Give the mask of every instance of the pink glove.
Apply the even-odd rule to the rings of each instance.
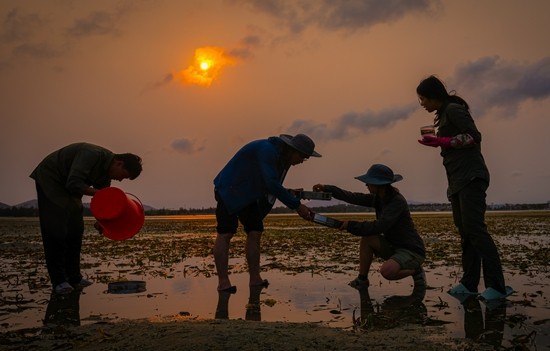
[[[424,136],[422,140],[418,140],[418,142],[424,145],[434,147],[438,147],[440,146],[444,148],[450,148],[451,146],[451,137],[440,137],[432,136],[426,135],[428,136]]]

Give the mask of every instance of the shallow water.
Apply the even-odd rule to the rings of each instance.
[[[96,284],[66,296],[50,296],[50,290],[40,257],[41,242],[31,235],[25,244],[7,235],[2,235],[2,266],[0,324],[3,331],[27,329],[26,333],[40,333],[44,324],[53,329],[63,325],[78,325],[109,321],[180,315],[189,318],[210,319],[219,318],[298,322],[317,322],[338,328],[390,328],[411,323],[426,325],[442,325],[450,336],[466,338],[498,347],[523,346],[527,349],[541,350],[550,345],[550,309],[548,279],[550,272],[547,265],[534,266],[527,270],[521,269],[522,261],[515,268],[505,264],[505,279],[517,291],[503,304],[494,307],[472,299],[463,304],[445,292],[456,283],[461,271],[459,266],[431,260],[425,266],[429,288],[424,291],[413,291],[412,278],[391,282],[381,278],[377,270],[379,261],[373,265],[369,278],[371,285],[367,292],[359,292],[346,284],[356,276],[355,266],[329,252],[323,257],[315,257],[316,265],[312,265],[298,253],[291,257],[278,252],[270,252],[262,257],[263,275],[271,284],[265,289],[248,288],[248,277],[242,256],[237,253],[230,259],[232,283],[239,289],[236,294],[219,294],[216,289],[217,280],[213,272],[213,257],[207,253],[204,257],[180,255],[177,261],[169,254],[160,258],[144,257],[133,251],[86,252],[83,256],[83,271]],[[532,220],[533,230],[527,233],[495,237],[500,249],[518,261],[536,248],[548,250],[550,240],[548,221]],[[194,223],[194,229],[187,232],[170,225],[169,234],[159,232],[157,226],[174,220],[160,219],[144,229],[143,240],[149,235],[169,247],[166,236],[178,240],[196,236],[198,226],[209,227],[211,223]],[[116,279],[145,281],[147,290],[141,293],[119,294],[108,293],[108,282]],[[14,233],[25,233],[37,223],[26,225],[15,221],[1,221],[3,234],[8,227]],[[276,221],[266,230],[294,230],[296,224],[282,225]],[[429,236],[425,238],[429,248],[442,238]],[[111,251],[120,247],[123,243],[109,242]],[[351,246],[347,250],[354,255],[358,247]],[[142,248],[141,255],[154,252]],[[292,269],[297,261],[301,269]],[[277,241],[278,246],[288,245],[282,241]],[[517,250],[519,246],[525,247],[525,251]],[[24,259],[27,249],[30,257]]]

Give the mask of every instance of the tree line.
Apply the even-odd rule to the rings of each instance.
[[[144,214],[148,216],[192,215],[215,215],[215,210],[214,206],[209,208],[192,208],[186,209],[182,208],[176,209],[147,209]],[[373,209],[360,206],[345,204],[339,204],[335,205],[318,207],[312,207],[312,211],[320,213],[357,213],[372,212]],[[540,204],[492,204],[488,205],[488,210],[494,211],[527,210],[550,210],[550,203],[542,203]],[[0,209],[0,217],[38,217],[38,209],[35,207],[7,207]],[[439,211],[446,212],[452,211],[450,203],[433,203],[429,204],[409,204],[410,211],[415,212],[435,212]],[[294,213],[294,211],[284,207],[277,207],[272,209],[271,213],[276,214],[281,214]],[[84,216],[92,216],[90,209],[87,207],[84,208]]]

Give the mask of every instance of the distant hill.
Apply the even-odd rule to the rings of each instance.
[[[0,202],[0,209],[4,209],[12,207],[11,206],[4,203]]]
[[[32,199],[34,200],[29,200],[15,205],[12,207],[23,208],[38,208],[38,204],[37,199]]]

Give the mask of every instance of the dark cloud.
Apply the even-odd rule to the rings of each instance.
[[[427,0],[387,0],[383,1],[375,0],[359,0],[337,1],[325,0],[322,4],[318,15],[325,14],[325,16],[319,18],[319,26],[326,29],[353,29],[367,28],[379,23],[384,23],[394,21],[406,16],[407,14],[415,12],[421,12],[429,10],[430,6],[433,1]]]
[[[61,46],[57,46],[46,42],[41,42],[39,43],[24,43],[20,45],[14,46],[12,52],[15,57],[21,58],[24,57],[38,59],[50,59],[58,57],[62,55],[66,52],[66,48]]]
[[[67,28],[63,28],[62,22],[55,20],[55,13],[47,16],[40,13],[29,12],[23,11],[16,7],[2,14],[3,18],[0,24],[0,44],[3,44],[5,57],[0,58],[0,69],[10,67],[14,64],[26,63],[24,59],[46,60],[64,55],[77,44],[76,40],[91,36],[120,34],[122,30],[120,29],[122,20],[132,12],[145,9],[149,6],[155,6],[154,2],[150,2],[146,0],[122,1],[108,3],[111,9],[91,12],[80,18],[74,19],[71,25]]]
[[[228,55],[238,59],[245,60],[250,58],[253,56],[253,52],[261,45],[261,40],[260,36],[256,35],[249,35],[244,37],[241,41],[237,47],[227,51]]]
[[[181,139],[174,140],[171,145],[172,149],[173,149],[178,152],[186,154],[193,154],[201,151],[204,150],[204,146],[199,145],[196,141],[185,138],[181,138]]]
[[[519,105],[525,101],[547,99],[550,95],[550,56],[533,63],[519,63],[502,60],[497,56],[483,58],[458,66],[453,77],[446,82],[448,90],[466,99],[476,116],[482,116],[491,109],[499,109],[497,116],[506,117],[516,117]],[[375,112],[371,111],[346,113],[328,123],[320,123],[313,120],[295,120],[289,128],[289,132],[309,134],[315,141],[347,140],[357,136],[366,134],[376,129],[386,129],[391,127],[399,121],[409,118],[418,108],[417,102],[407,105]]]
[[[533,63],[521,63],[504,60],[497,56],[479,58],[481,59],[458,66],[453,76],[447,84],[449,90],[455,90],[458,95],[466,99],[470,105],[474,114],[478,116],[482,116],[492,109],[499,109],[498,117],[515,117],[520,104],[529,100],[540,100],[550,97],[550,57],[543,58]]]
[[[418,107],[418,103],[413,103],[408,105],[384,110],[377,112],[370,111],[360,112],[349,112],[333,120],[328,124],[320,123],[310,120],[297,120],[289,127],[289,132],[294,133],[304,133],[310,136],[316,141],[347,140],[359,135],[363,135],[377,129],[386,129],[391,127],[399,121],[407,119]]]
[[[347,0],[304,0],[300,1],[288,0],[235,0],[239,2],[245,4],[254,10],[265,14],[273,18],[292,33],[301,33],[309,26],[315,26],[327,30],[341,30],[350,31],[369,28],[373,25],[395,21],[410,13],[431,11],[441,1],[437,0]]]
[[[142,0],[140,1],[123,1],[113,2],[113,8],[106,10],[94,11],[81,18],[74,20],[73,24],[66,31],[69,36],[79,38],[88,36],[107,35],[116,35],[122,32],[119,28],[124,18],[133,12],[144,10],[153,4],[153,2]]]
[[[39,29],[44,25],[44,21],[41,16],[35,13],[26,14],[22,13],[16,8],[8,12],[3,20],[0,37],[1,42],[8,44],[15,43],[20,43],[32,38]]]
[[[174,80],[174,78],[173,74],[169,73],[165,75],[165,77],[161,80],[150,84],[141,91],[141,94],[145,93],[148,91],[163,87],[164,86],[170,83]]]
[[[82,37],[96,35],[102,35],[117,34],[118,32],[117,26],[118,22],[118,16],[112,13],[105,11],[97,11],[87,15],[87,17],[75,20],[72,26],[67,29],[67,34],[74,37]]]
[[[0,67],[5,68],[10,67],[10,61],[23,61],[28,58],[35,59],[50,59],[61,56],[67,49],[66,45],[51,42],[41,37],[41,35],[49,26],[49,22],[37,13],[26,13],[15,8],[5,14],[0,31],[0,41],[6,50],[5,53],[4,61]]]

